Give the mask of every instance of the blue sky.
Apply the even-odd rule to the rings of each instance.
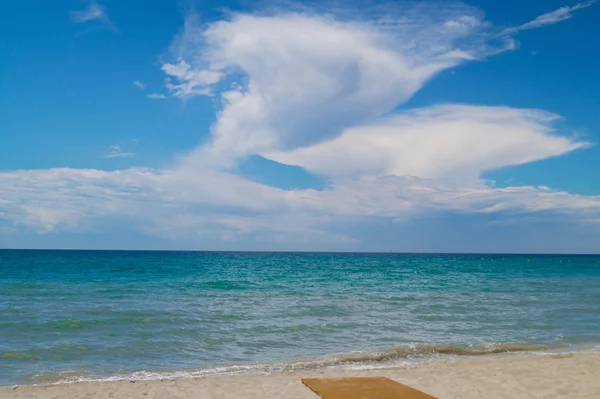
[[[420,2],[266,2],[255,8],[251,2],[97,1],[25,1],[5,4],[0,25],[1,118],[0,131],[0,247],[73,248],[527,252],[600,252],[600,104],[599,5],[594,2],[538,1]]]

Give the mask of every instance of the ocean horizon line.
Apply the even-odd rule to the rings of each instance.
[[[118,249],[114,248],[98,249],[74,248],[10,248],[0,247],[0,251],[29,251],[52,252],[123,252],[176,253],[205,253],[250,254],[298,254],[302,255],[313,254],[365,255],[389,255],[426,256],[430,255],[441,256],[476,256],[481,255],[488,256],[492,255],[505,256],[600,256],[600,253],[591,253],[583,252],[579,253],[555,252],[481,252],[429,252],[425,251],[421,252],[385,251],[349,251],[301,250],[219,250],[197,249]]]

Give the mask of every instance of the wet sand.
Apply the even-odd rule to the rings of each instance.
[[[384,376],[423,391],[440,399],[508,399],[543,398],[600,399],[600,353],[577,353],[570,354],[474,357],[410,367],[387,369],[355,371],[338,371],[328,370],[309,372],[262,375],[226,375],[187,379],[155,381],[136,381],[92,382],[39,386],[12,386],[0,387],[0,398],[33,398],[38,399],[99,398],[214,399],[228,398],[249,399],[283,399],[287,398],[314,399],[319,398],[301,383],[302,377]]]

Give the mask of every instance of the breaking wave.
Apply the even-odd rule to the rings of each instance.
[[[384,350],[369,352],[365,351],[319,357],[293,359],[288,361],[279,362],[251,363],[184,370],[155,372],[151,371],[138,371],[133,373],[108,376],[102,376],[91,373],[75,371],[68,371],[38,374],[32,377],[29,383],[38,384],[48,384],[82,382],[130,380],[151,380],[189,378],[214,375],[253,374],[267,374],[288,372],[307,371],[323,369],[344,369],[351,370],[406,366],[461,357],[480,356],[523,352],[534,353],[541,353],[569,348],[568,344],[556,344],[548,345],[521,343],[490,343],[479,345],[419,344],[394,346]]]

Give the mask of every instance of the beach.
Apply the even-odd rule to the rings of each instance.
[[[229,375],[221,375],[196,378],[168,380],[87,382],[35,386],[10,386],[0,387],[0,399],[98,398],[191,398],[216,398],[277,399],[291,398],[314,399],[319,398],[301,383],[301,377],[323,377],[328,378],[358,376],[383,376],[418,389],[440,399],[502,399],[546,398],[595,399],[600,397],[600,353],[563,353],[565,354],[492,356],[463,358],[456,360],[429,363],[416,366],[354,371],[326,370],[296,373]]]

